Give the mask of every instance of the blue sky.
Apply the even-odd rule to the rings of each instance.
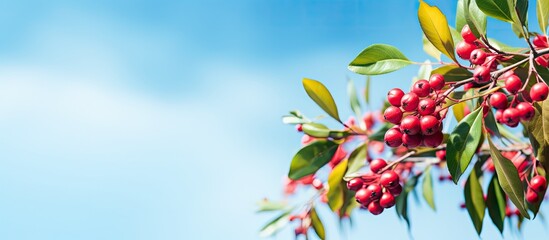
[[[351,114],[346,106],[345,79],[351,77],[361,83],[363,78],[348,71],[346,66],[358,52],[372,43],[387,43],[398,47],[411,59],[422,61],[428,57],[421,51],[421,33],[416,16],[418,2],[397,0],[375,1],[245,1],[72,1],[0,1],[0,178],[0,235],[2,239],[258,239],[258,229],[273,216],[255,214],[255,202],[264,197],[281,198],[281,177],[286,174],[291,156],[299,147],[300,136],[291,127],[280,124],[280,116],[292,109],[299,109],[311,116],[322,114],[301,88],[301,77],[322,80],[332,91],[344,114]],[[434,213],[424,204],[411,210],[413,224],[412,235],[417,239],[474,239],[476,235],[465,213],[456,209],[463,198],[456,185],[436,185],[439,212]],[[384,236],[399,240],[408,236],[405,225],[391,211],[376,218],[363,212],[356,214],[357,227],[347,235],[348,239]],[[408,67],[399,72],[374,78],[372,97],[378,102],[392,86],[406,88],[418,68]],[[492,35],[509,44],[519,44],[507,25],[491,21]],[[540,221],[526,223],[524,236],[527,240],[549,234]],[[455,7],[452,1],[435,1],[453,23]],[[346,238],[337,234],[333,217],[323,214],[331,239]],[[501,238],[487,219],[482,237],[493,239]],[[292,232],[288,229],[278,234],[277,239],[289,239]]]

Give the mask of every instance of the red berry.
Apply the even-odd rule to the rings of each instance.
[[[421,129],[420,126],[420,121],[418,117],[412,115],[408,115],[401,120],[400,127],[401,131],[406,134],[413,135],[419,133]]]
[[[515,94],[520,90],[522,86],[522,82],[518,76],[516,75],[511,75],[505,79],[505,86],[506,90],[510,92],[511,94]]]
[[[385,192],[380,199],[379,204],[384,208],[389,208],[395,205],[395,197],[389,192]]]
[[[314,179],[312,183],[312,185],[315,189],[319,190],[323,188],[323,184],[321,180],[319,179]]]
[[[461,31],[461,35],[466,42],[470,43],[474,43],[477,39],[475,35],[473,34],[468,25],[464,25]]]
[[[370,200],[374,201],[380,198],[382,193],[382,189],[380,185],[376,184],[371,184],[373,185],[369,185],[366,189],[369,191],[370,196]]]
[[[387,166],[387,162],[385,160],[381,159],[375,159],[370,162],[370,168],[373,173],[377,173],[382,169]]]
[[[535,191],[530,188],[528,188],[526,195],[526,201],[529,203],[533,204],[538,202],[538,195]]]
[[[369,204],[370,200],[370,196],[371,192],[368,190],[364,188],[360,188],[355,194],[355,199],[360,203],[364,205],[365,205]]]
[[[473,83],[467,83],[463,85],[464,89],[464,91],[468,91],[470,89],[474,86]]]
[[[505,109],[503,112],[503,119],[505,124],[512,127],[519,122],[520,118],[520,114],[518,110],[515,108],[510,107],[510,108]]]
[[[423,135],[432,135],[439,131],[439,120],[435,117],[431,115],[428,115],[426,116],[421,117],[420,121],[420,125],[421,131]]]
[[[430,87],[429,82],[426,80],[422,79],[415,82],[412,87],[412,92],[416,93],[419,97],[424,97],[428,96],[431,90]]]
[[[396,172],[392,171],[386,171],[380,176],[380,180],[379,181],[381,185],[387,188],[391,188],[397,186],[395,185],[399,185],[399,176]]]
[[[539,175],[534,177],[530,180],[530,188],[535,191],[539,193],[540,193],[546,190],[547,184],[545,177]]]
[[[503,111],[505,110],[500,109],[498,110],[496,110],[495,114],[495,118],[498,123],[504,123],[503,116]]]
[[[539,83],[534,84],[530,90],[530,98],[534,101],[542,101],[546,99],[548,94],[549,90],[548,86],[544,83],[541,82]]]
[[[438,131],[433,134],[428,136],[424,136],[424,137],[423,141],[425,146],[434,148],[439,146],[443,142],[443,138],[444,136],[442,132]]]
[[[500,76],[500,79],[505,79],[512,75],[515,75],[514,70],[509,70],[507,71]]]
[[[549,63],[548,59],[544,56],[539,56],[534,59],[537,64],[543,67],[549,67]]]
[[[401,101],[402,97],[406,94],[400,89],[398,88],[394,88],[390,90],[387,95],[387,99],[390,104],[396,107],[400,107],[401,105]]]
[[[403,113],[400,109],[400,108],[393,106],[389,106],[384,112],[384,119],[389,122],[395,124],[399,124],[401,121],[403,114]]]
[[[546,36],[542,35],[536,35],[533,40],[533,44],[537,47],[542,48],[548,48],[549,46],[549,44]]]
[[[374,215],[378,215],[382,213],[384,209],[380,204],[378,201],[375,201],[368,204],[368,210]]]
[[[491,78],[490,74],[490,70],[488,67],[484,66],[477,66],[475,69],[473,74],[474,80],[476,83],[480,84],[489,82]]]
[[[387,188],[390,193],[395,197],[399,196],[402,191],[403,190],[401,185],[399,184],[398,184],[392,187],[388,188]]]
[[[401,145],[402,145],[402,134],[399,127],[395,127],[397,128],[392,128],[386,131],[384,138],[385,143],[390,147],[397,147]]]
[[[534,117],[535,113],[535,109],[534,108],[530,103],[526,102],[522,102],[518,104],[517,104],[516,108],[519,112],[520,118],[525,121],[529,121],[530,120]]]
[[[434,100],[429,98],[425,98],[420,100],[418,106],[418,113],[423,116],[432,114],[435,110],[436,106],[436,104]]]
[[[429,84],[432,89],[436,90],[440,90],[444,87],[444,83],[445,84],[443,75],[439,74],[432,74],[429,80]]]
[[[436,153],[436,157],[440,159],[442,161],[444,161],[446,158],[446,150],[438,150]]]
[[[479,65],[483,64],[485,62],[487,55],[483,50],[479,49],[476,49],[472,51],[470,55],[470,61],[472,64]]]
[[[458,43],[456,47],[456,52],[460,58],[464,59],[465,60],[469,60],[470,58],[471,52],[476,49],[477,49],[476,45],[464,41],[459,43]]]
[[[421,145],[422,141],[423,140],[421,135],[420,134],[412,135],[407,134],[403,134],[402,137],[402,145],[408,148],[413,148],[418,146]]]
[[[419,96],[416,94],[412,92],[409,93],[404,95],[401,100],[401,107],[405,110],[403,111],[411,112],[416,110],[418,106],[419,102]]]
[[[356,191],[362,188],[362,187],[364,183],[362,179],[360,178],[353,178],[347,182],[347,188],[352,191]]]
[[[498,92],[491,94],[489,101],[490,101],[490,105],[497,109],[506,109],[508,105],[507,98],[507,97],[504,93]]]

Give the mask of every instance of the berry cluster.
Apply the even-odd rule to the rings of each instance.
[[[530,181],[528,189],[526,195],[526,201],[532,204],[539,202],[543,197],[543,193],[544,193],[547,187],[547,183],[545,178],[542,176],[537,176],[533,177]]]
[[[384,117],[386,121],[396,125],[385,133],[384,142],[391,147],[398,147],[402,145],[408,148],[413,148],[419,146],[437,147],[442,143],[443,139],[441,117],[439,113],[441,101],[438,101],[440,91],[445,86],[444,77],[439,74],[433,74],[428,81],[423,79],[418,81],[413,84],[411,92],[405,94],[400,88],[395,88],[389,91],[387,95],[387,100],[391,105],[384,112]]]
[[[390,170],[382,172],[387,165],[386,161],[382,159],[376,159],[371,161],[370,166],[372,173],[360,177],[354,178],[346,183],[349,190],[356,191],[355,196],[356,201],[361,204],[362,208],[368,209],[372,214],[377,215],[381,214],[385,208],[389,208],[395,205],[395,197],[399,195],[402,191],[402,187],[399,181],[399,175],[395,172]]]
[[[549,44],[548,41],[547,36],[540,35],[536,35],[533,40],[532,42],[536,50],[544,49],[549,48]],[[545,67],[549,67],[549,54],[546,54],[535,58],[535,62],[539,65]]]

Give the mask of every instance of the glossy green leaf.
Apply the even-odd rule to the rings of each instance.
[[[357,172],[363,167],[365,166],[367,158],[367,147],[366,143],[361,143],[349,156],[348,167],[345,176],[346,177]]]
[[[484,119],[484,125],[486,129],[491,131],[492,134],[496,136],[501,138],[501,135],[496,121],[492,111],[490,109]]]
[[[333,98],[331,94],[327,88],[321,83],[315,80],[304,78],[303,83],[304,88],[311,99],[319,106],[329,115],[336,120],[341,123],[337,107]]]
[[[424,172],[424,178],[423,182],[422,189],[423,196],[425,200],[431,208],[432,209],[436,211],[436,208],[434,200],[433,183],[433,182],[431,174],[431,166],[428,166]]]
[[[464,12],[466,22],[473,33],[476,37],[484,36],[486,32],[487,18],[485,13],[479,9],[477,2],[483,0],[464,0],[464,7],[467,11]]]
[[[546,35],[547,33],[547,28],[549,24],[549,0],[537,0],[536,9],[538,23],[543,34]]]
[[[352,71],[359,74],[368,75],[377,75],[392,72],[404,67],[412,63],[412,62],[405,57],[398,49],[392,46],[384,44],[375,44],[370,46],[365,49],[350,63],[348,68]]]
[[[465,19],[465,9],[464,2],[467,0],[459,0],[457,1],[456,14],[456,19],[455,23],[456,29],[462,29],[464,25],[468,24],[467,23]]]
[[[425,36],[424,34],[422,37],[423,47],[423,49],[425,52],[426,53],[434,58],[439,61],[441,61],[441,54],[442,54]]]
[[[328,137],[330,133],[330,129],[325,126],[325,125],[318,123],[306,123],[302,125],[303,129],[303,132],[313,137],[320,138],[324,138]]]
[[[348,95],[350,99],[350,104],[351,108],[355,114],[358,119],[360,119],[362,114],[361,113],[361,107],[360,102],[357,96],[356,89],[356,88],[353,81],[350,79],[348,79],[347,89]],[[358,121],[362,123],[364,122],[362,121]]]
[[[444,76],[446,82],[453,82],[463,80],[469,78],[470,78],[474,75],[471,72],[463,68],[461,68],[456,65],[446,65],[435,69],[431,72],[431,76],[433,74],[440,74]]]
[[[317,236],[322,240],[324,240],[326,237],[325,230],[324,226],[315,209],[316,208],[312,208],[310,212],[311,224]]]
[[[515,23],[519,25],[526,26],[527,26],[527,19],[528,7],[529,3],[528,0],[512,0],[515,2],[514,5],[514,14],[515,12],[517,19],[518,17],[518,22],[514,18]]]
[[[315,173],[316,171],[329,162],[337,150],[338,144],[331,141],[323,140],[318,140],[304,147],[300,150],[297,153],[293,158],[290,166],[290,170],[288,175],[290,179],[296,180],[308,175]]]
[[[454,43],[450,31],[447,20],[443,13],[436,7],[430,6],[423,1],[420,0],[420,4],[418,12],[418,18],[423,32],[428,40],[441,52],[456,62],[457,62],[454,51]]]
[[[527,209],[525,202],[524,195],[524,189],[517,170],[512,162],[508,159],[501,155],[500,151],[499,151],[490,138],[488,140],[490,147],[490,153],[495,166],[497,176],[501,187],[516,207],[520,211],[521,215],[529,219],[530,218]]]
[[[334,168],[330,173],[328,177],[328,183],[329,187],[327,192],[328,204],[331,210],[335,212],[340,210],[344,203],[344,191],[342,181],[343,183],[343,178],[347,169],[347,165],[348,161],[345,159],[337,165]]]
[[[464,172],[468,166],[480,142],[482,127],[482,108],[478,108],[465,117],[454,129],[449,137],[447,144],[447,152],[446,156],[448,169],[455,183],[457,183],[460,177]]]
[[[506,205],[506,200],[504,191],[502,190],[500,186],[496,175],[494,175],[491,180],[489,186],[488,185],[487,199],[486,203],[489,215],[492,221],[501,233],[503,232],[504,226],[505,213]]]
[[[471,172],[468,178],[464,188],[465,204],[470,217],[476,230],[479,236],[482,231],[482,226],[486,208],[481,184],[479,180],[480,175],[482,171],[480,169],[481,164],[475,164],[475,168]]]
[[[283,228],[284,227],[289,223],[289,215],[292,211],[286,211],[276,218],[274,219],[263,227],[260,231],[259,235],[262,237],[268,237],[273,235]]]
[[[494,18],[504,21],[509,22],[513,22],[512,12],[511,11],[512,7],[509,4],[507,0],[477,0],[477,4],[480,10],[481,10],[487,15]]]

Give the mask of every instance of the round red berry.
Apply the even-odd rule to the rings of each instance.
[[[444,161],[446,158],[446,150],[443,149],[441,150],[436,151],[436,157],[438,158],[442,161]]]
[[[484,66],[477,66],[474,71],[473,74],[474,81],[479,84],[485,83],[489,82],[491,78],[490,74],[490,70],[488,67]]]
[[[401,120],[400,127],[401,131],[406,134],[413,135],[419,133],[421,129],[420,126],[420,121],[418,117],[412,115],[408,115]]]
[[[349,190],[356,191],[362,188],[362,187],[364,183],[362,179],[360,178],[353,178],[347,182],[347,187]]]
[[[470,43],[474,43],[477,39],[475,35],[473,34],[468,25],[464,25],[461,31],[461,35],[466,42]]]
[[[375,159],[370,162],[370,168],[373,173],[377,173],[382,169],[387,166],[387,162],[385,160],[381,159]]]
[[[302,132],[303,131],[303,127],[302,124],[298,124],[294,126],[297,128],[295,129],[299,132]]]
[[[505,79],[505,89],[512,94],[516,94],[521,88],[522,86],[522,82],[518,76],[516,75],[511,75]]]
[[[426,80],[422,79],[415,82],[412,87],[412,91],[420,97],[424,97],[428,96],[431,90],[430,87],[429,82]]]
[[[314,179],[312,183],[312,185],[315,189],[319,190],[323,188],[323,184],[321,180],[319,179]]]
[[[408,148],[413,148],[418,146],[421,145],[423,139],[422,138],[420,134],[412,135],[406,134],[402,134],[402,145]]]
[[[445,83],[443,75],[439,74],[432,74],[429,80],[429,84],[432,89],[437,90],[441,90],[444,86]]]
[[[423,137],[423,142],[425,146],[434,148],[439,146],[443,141],[443,133],[439,131],[438,131],[434,133],[434,134],[426,136]]]
[[[541,82],[539,83],[534,84],[530,90],[530,98],[534,101],[542,101],[546,99],[548,95],[549,90],[548,86],[544,83]]]
[[[390,90],[387,95],[387,99],[390,104],[394,106],[399,107],[401,106],[401,101],[402,97],[406,94],[400,89],[398,88],[394,88]]]
[[[526,195],[526,201],[529,203],[533,204],[538,202],[538,196],[537,192],[536,192],[530,188],[528,188]]]
[[[374,215],[378,215],[382,213],[384,209],[380,204],[378,201],[375,201],[368,204],[368,208],[369,212],[373,214]]]
[[[542,35],[536,35],[534,38],[532,43],[537,47],[542,48],[548,48],[549,46],[549,44],[546,36]]]
[[[549,67],[549,60],[544,56],[539,56],[534,59],[537,64],[543,67]]]
[[[546,190],[547,184],[545,177],[539,175],[534,177],[530,180],[530,188],[535,191],[539,193],[542,192]]]
[[[419,102],[419,96],[416,94],[412,92],[409,93],[404,95],[401,100],[401,107],[402,107],[404,111],[411,112],[416,110],[418,106]]]
[[[385,143],[390,147],[400,147],[398,146],[402,145],[402,134],[399,127],[395,127],[397,128],[392,128],[386,131],[384,138]]]
[[[392,171],[386,171],[380,176],[380,180],[379,181],[381,185],[387,188],[391,188],[396,186],[399,185],[399,176],[396,172]]]
[[[366,188],[369,192],[370,196],[370,200],[374,201],[380,198],[382,193],[382,189],[380,185],[378,184],[374,184],[370,185]]]
[[[477,49],[476,45],[474,44],[463,41],[459,43],[458,43],[456,47],[456,52],[460,58],[464,59],[465,60],[469,60],[470,58],[471,52],[476,49]]]
[[[400,108],[393,106],[389,106],[384,112],[384,119],[389,122],[395,124],[399,124],[401,121],[403,114],[403,113]]]
[[[517,104],[516,108],[519,112],[520,118],[525,121],[529,121],[530,120],[534,117],[535,113],[535,109],[534,108],[530,103],[526,102],[522,102],[518,104]]]
[[[487,55],[483,50],[479,49],[476,49],[472,51],[470,55],[470,61],[472,64],[479,65],[483,64],[485,62]]]
[[[497,109],[506,109],[508,105],[507,98],[507,97],[504,93],[500,92],[496,92],[491,95],[489,101],[490,101],[490,105]]]
[[[440,121],[435,117],[431,115],[429,115],[421,117],[420,121],[420,125],[421,131],[423,135],[432,135],[437,132],[438,132],[439,128],[439,125]]]
[[[380,199],[379,204],[384,208],[389,208],[395,205],[395,197],[389,192],[385,192]]]
[[[403,189],[401,185],[399,184],[396,185],[392,187],[388,188],[387,188],[390,193],[395,197],[399,196],[401,193]]]
[[[495,118],[498,123],[504,123],[503,115],[503,111],[505,110],[500,109],[496,111],[495,114]]]
[[[509,126],[513,126],[518,123],[520,119],[520,115],[519,111],[515,108],[510,107],[510,108],[505,109],[503,112],[503,122]]]
[[[370,198],[371,192],[368,190],[364,188],[362,188],[357,191],[356,191],[355,195],[355,199],[360,203],[364,205],[366,205],[370,202]]]
[[[423,116],[432,114],[435,110],[436,106],[436,104],[434,100],[429,98],[425,98],[420,100],[418,106],[418,113]]]

